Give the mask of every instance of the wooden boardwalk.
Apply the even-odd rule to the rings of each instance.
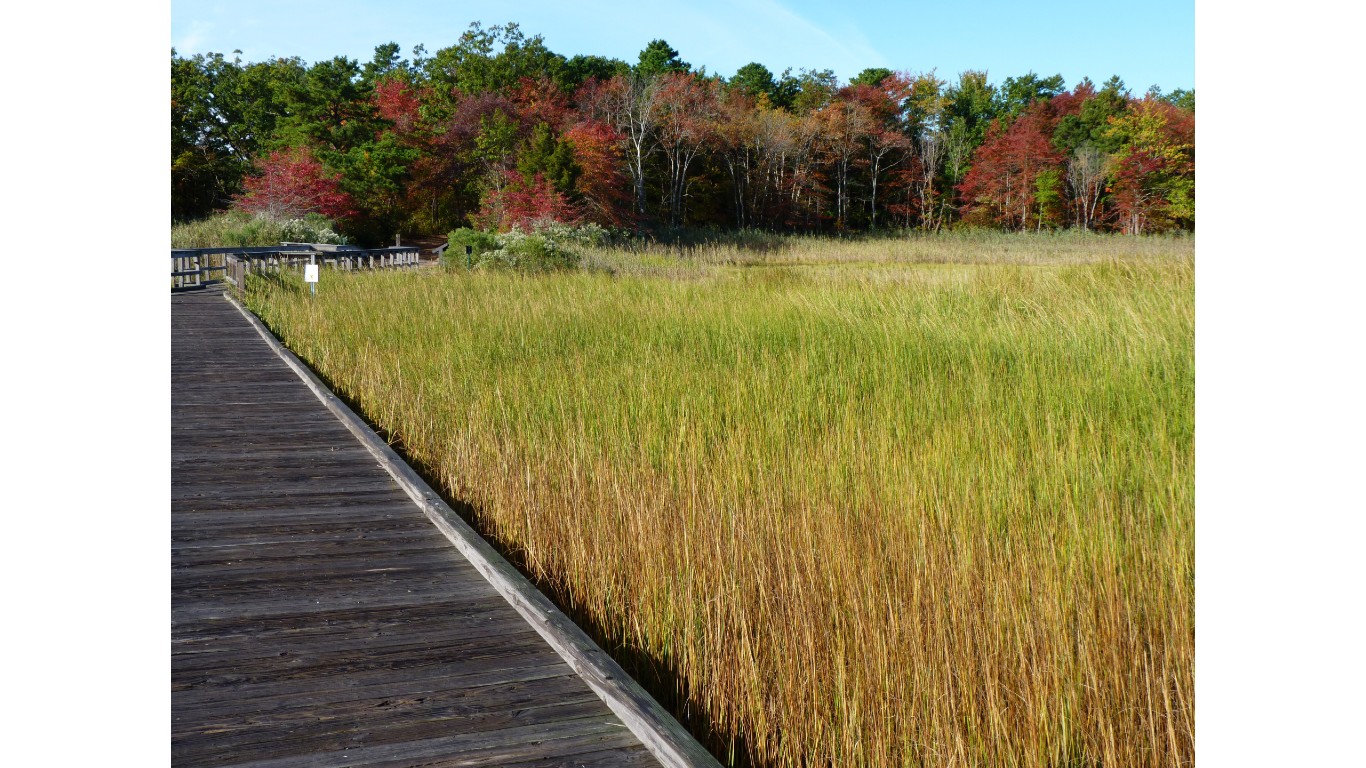
[[[172,757],[176,766],[619,766],[660,765],[659,749],[648,749],[606,702],[509,600],[442,532],[373,454],[221,293],[172,295]],[[678,749],[695,757],[679,764],[708,764],[695,742]]]

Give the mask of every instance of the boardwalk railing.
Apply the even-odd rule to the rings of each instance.
[[[223,282],[239,287],[245,284],[245,276],[252,272],[276,272],[286,269],[300,268],[304,264],[315,263],[324,268],[348,270],[416,267],[419,263],[419,251],[417,247],[405,246],[371,249],[301,243],[286,243],[275,247],[176,249],[171,250],[171,289],[176,290],[199,288]]]

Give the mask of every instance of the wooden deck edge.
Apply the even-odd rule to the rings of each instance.
[[[441,498],[371,427],[325,386],[312,370],[287,349],[259,320],[228,293],[223,296],[251,323],[261,337],[381,464],[446,537],[594,691],[666,768],[720,768],[720,763],[699,742],[604,651],[461,518]]]

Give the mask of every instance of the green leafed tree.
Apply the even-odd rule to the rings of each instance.
[[[1084,100],[1078,114],[1061,117],[1053,138],[1054,145],[1070,155],[1083,146],[1091,146],[1108,155],[1117,151],[1123,142],[1117,134],[1110,130],[1111,121],[1125,113],[1129,108],[1129,98],[1123,82],[1118,76],[1112,76],[1099,91]],[[1083,94],[1093,90],[1089,80],[1085,80],[1074,89],[1074,93]]]
[[[769,103],[773,103],[776,93],[777,84],[771,71],[765,65],[755,62],[751,62],[739,68],[736,73],[728,82],[728,87],[739,90],[757,99],[761,94],[768,99]]]
[[[172,221],[183,221],[204,216],[226,203],[237,190],[246,167],[246,159],[234,156],[216,130],[211,114],[212,106],[210,77],[203,66],[202,58],[183,59],[172,48],[170,109],[171,117],[171,186]]]
[[[455,88],[466,94],[489,92],[505,92],[517,86],[522,78],[544,78],[564,85],[567,77],[565,57],[546,48],[542,35],[527,37],[514,22],[485,28],[476,21],[462,35],[456,45],[441,49],[422,63],[426,75],[443,93]]]
[[[885,79],[893,74],[892,70],[881,67],[865,68],[848,83],[851,85],[862,85],[877,86]]]
[[[392,237],[406,228],[409,212],[406,204],[409,188],[410,168],[417,159],[417,152],[412,147],[404,146],[394,134],[386,132],[382,137],[352,148],[343,153],[332,153],[329,165],[341,173],[340,188],[360,204],[362,215],[346,223],[346,233],[363,244],[378,245],[392,242]]]
[[[989,83],[985,71],[969,70],[960,73],[958,82],[948,87],[943,96],[944,104],[941,116],[944,135],[944,172],[949,187],[957,187],[965,178],[970,170],[974,151],[983,144],[988,126],[997,116],[996,88]]]
[[[328,153],[344,153],[371,140],[380,127],[370,100],[371,92],[361,80],[362,70],[355,60],[344,57],[336,57],[329,60],[318,62],[308,69],[304,79],[286,89],[288,115],[281,123],[276,139],[277,146],[316,146],[320,156],[328,163]]]
[[[796,99],[802,90],[801,81],[797,76],[793,75],[791,68],[787,68],[776,79],[772,96],[773,106],[791,110]]]
[[[573,146],[568,142],[555,137],[547,124],[538,123],[519,154],[517,169],[529,183],[539,174],[560,192],[567,194],[573,192],[580,170],[575,158]]]
[[[1065,91],[1065,82],[1061,74],[1043,78],[1031,72],[1018,78],[1007,77],[995,94],[997,115],[1011,121],[1036,101],[1045,101]]]
[[[654,39],[640,52],[638,62],[635,68],[635,72],[642,77],[651,78],[671,72],[687,73],[691,71],[691,65],[679,57],[679,52],[672,48],[664,39]]]
[[[590,79],[606,81],[616,76],[630,74],[631,66],[623,60],[594,55],[576,55],[566,60],[563,76],[563,84],[570,90],[577,88]]]
[[[837,79],[832,70],[812,70],[802,69],[796,80],[797,89],[790,102],[790,106],[794,113],[805,114],[823,108],[831,102],[839,88]]]
[[[411,64],[406,60],[401,58],[400,48],[397,43],[389,42],[376,47],[372,60],[364,65],[361,71],[361,84],[368,89],[373,89],[378,82],[383,79],[396,76],[400,77],[406,82],[412,82],[414,73]]]
[[[1193,113],[1195,112],[1195,94],[1194,90],[1177,89],[1169,93],[1159,97],[1164,101],[1180,109]]]
[[[986,71],[968,70],[960,74],[958,83],[950,86],[946,93],[948,103],[945,110],[946,116],[951,123],[960,126],[974,147],[980,145],[985,135],[988,123],[997,116],[999,103],[996,97],[996,87],[988,83]]]
[[[229,60],[217,52],[182,59],[173,48],[171,64],[171,135],[172,219],[179,221],[202,217],[226,206],[234,195],[240,192],[243,176],[251,170],[251,158],[263,151],[272,140],[287,111],[286,91],[303,80],[304,68],[299,59],[277,59],[244,65],[236,58]]]

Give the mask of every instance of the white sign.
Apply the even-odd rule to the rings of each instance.
[[[319,265],[315,264],[304,265],[304,278],[307,283],[315,283],[319,282]]]

